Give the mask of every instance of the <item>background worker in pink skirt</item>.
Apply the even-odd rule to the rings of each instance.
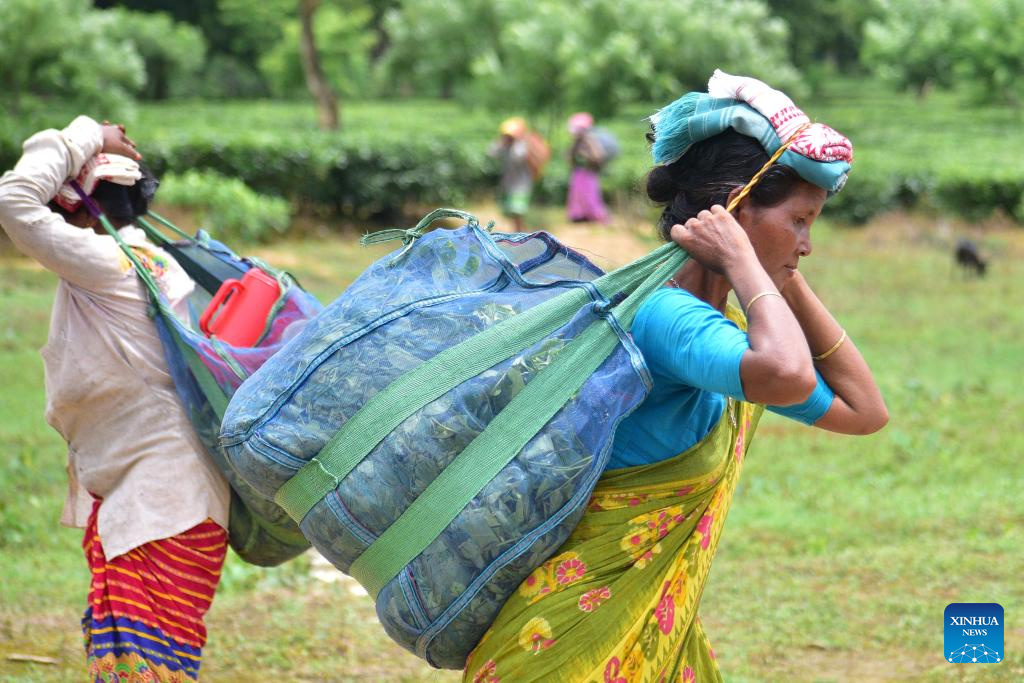
[[[133,222],[146,213],[157,183],[138,166],[139,153],[120,125],[102,125],[82,115],[62,130],[44,130],[26,140],[19,163],[0,178],[0,222],[16,247],[59,277],[47,343],[42,352],[46,371],[47,420],[67,441],[69,488],[62,523],[85,528],[83,547],[92,578],[83,623],[89,680],[191,681],[197,678],[206,634],[203,618],[212,601],[226,554],[229,493],[227,482],[205,454],[174,389],[156,327],[148,315],[149,298],[127,257],[85,208],[68,182],[75,179],[99,206],[152,275],[171,306],[183,311],[194,284],[173,258],[152,243]]]
[[[597,222],[606,223],[609,217],[607,208],[603,201],[600,183],[600,173],[608,158],[600,139],[594,133],[594,119],[589,113],[580,112],[571,116],[568,121],[568,129],[573,138],[573,143],[568,154],[571,170],[567,199],[567,212],[569,220],[576,222]]]

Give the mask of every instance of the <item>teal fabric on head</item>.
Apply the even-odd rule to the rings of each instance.
[[[681,158],[693,144],[721,133],[730,128],[757,140],[769,155],[775,152],[783,143],[768,119],[750,106],[738,100],[712,97],[704,93],[690,92],[650,117],[655,129],[655,140],[652,146],[652,154],[655,165],[667,165]],[[791,167],[806,181],[827,190],[830,196],[840,191],[845,184],[851,165],[846,161],[817,161],[790,150],[783,153],[778,163]]]

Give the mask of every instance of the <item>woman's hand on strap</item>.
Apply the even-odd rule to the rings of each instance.
[[[750,347],[743,355],[740,367],[740,376],[745,397],[752,402],[775,405],[791,405],[806,400],[817,383],[807,344],[797,321],[771,279],[760,263],[744,229],[724,207],[717,205],[682,224],[674,226],[671,232],[672,239],[702,266],[725,277],[748,314],[748,335]],[[748,309],[748,303],[756,297],[754,305]]]
[[[706,268],[717,274],[726,274],[730,268],[750,257],[754,257],[754,252],[747,234],[733,216],[720,205],[715,205],[709,210],[704,210],[683,224],[673,225],[670,235],[673,241]]]
[[[140,160],[143,156],[137,152],[135,143],[126,135],[124,126],[119,124],[114,124],[104,121],[101,127],[102,130],[103,142],[102,152],[121,155],[136,160]]]
[[[794,277],[788,281],[782,293],[800,325],[812,354],[826,357],[815,361],[815,367],[836,394],[830,409],[814,425],[830,431],[848,434],[868,434],[880,430],[888,421],[888,410],[870,369],[854,343],[809,286],[798,270]]]

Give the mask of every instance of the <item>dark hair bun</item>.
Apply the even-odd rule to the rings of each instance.
[[[678,182],[671,171],[668,166],[656,166],[650,172],[647,177],[646,188],[646,193],[651,200],[658,203],[667,203],[671,201],[679,191]]]

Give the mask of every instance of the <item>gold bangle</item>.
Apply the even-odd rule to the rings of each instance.
[[[744,314],[749,316],[749,311],[753,304],[759,299],[766,296],[772,295],[782,297],[781,293],[777,291],[766,290],[755,295],[747,302]]]
[[[822,354],[816,356],[812,356],[813,361],[821,361],[826,359],[837,351],[847,338],[847,332],[843,330],[842,334],[836,343],[832,347]]]

